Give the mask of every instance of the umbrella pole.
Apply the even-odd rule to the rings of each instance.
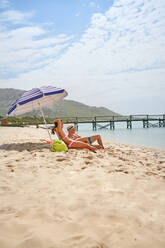
[[[52,139],[49,131],[48,128],[45,117],[44,118],[44,114],[42,108],[40,106],[40,109],[44,122],[47,129],[48,133],[49,136],[51,141],[52,141]]]

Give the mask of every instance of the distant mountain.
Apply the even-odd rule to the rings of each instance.
[[[22,95],[25,91],[14,89],[8,88],[4,88],[6,89],[0,89],[0,115],[5,115],[7,113],[8,109],[12,102],[13,103],[15,101],[18,96]]]
[[[44,113],[46,117],[60,117],[64,116],[69,117],[76,117],[83,116],[87,117],[98,116],[106,116],[104,115],[110,116],[115,115],[113,116],[120,115],[106,108],[102,107],[89,106],[85,104],[76,101],[70,100],[62,100],[52,105],[51,109],[47,108],[44,109]],[[5,116],[8,110],[10,105],[21,95],[25,92],[25,91],[17,89],[7,88],[4,89],[0,88],[0,116]],[[36,116],[40,115],[40,111],[36,110],[38,111],[33,111],[30,113],[24,114],[27,115],[36,115]]]

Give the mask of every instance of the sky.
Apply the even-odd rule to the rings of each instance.
[[[68,93],[67,99],[71,99],[86,104],[93,106],[103,106],[121,114],[165,114],[165,0],[47,0],[0,0],[0,88],[11,88],[27,90],[45,85],[50,85],[65,88]]]

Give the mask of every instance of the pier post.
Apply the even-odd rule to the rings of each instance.
[[[127,129],[130,129],[128,128],[132,129],[132,122],[129,120],[127,120]]]
[[[143,128],[146,128],[147,127],[148,129],[149,125],[149,119],[147,114],[146,119],[143,119]]]
[[[143,119],[143,128],[145,128],[145,121]]]
[[[96,131],[96,124],[93,120],[92,124],[93,128],[93,131]]]
[[[78,130],[78,117],[76,117],[76,122],[74,123],[74,127],[77,132]]]
[[[96,117],[94,117],[94,119],[92,123],[93,123],[93,131],[96,131],[97,129]]]
[[[165,115],[163,115],[163,127],[165,127]]]
[[[77,132],[78,130],[78,123],[74,123],[74,127]]]
[[[127,130],[129,127],[129,121],[127,119]]]
[[[114,129],[113,130],[115,129],[114,121],[110,121],[110,130]]]
[[[143,120],[143,128],[146,128],[146,120]]]
[[[147,114],[147,129],[149,126],[149,116]]]
[[[130,115],[130,119],[128,120],[127,121],[127,130],[128,128],[132,129],[132,115]]]
[[[115,128],[115,120],[114,122],[115,117],[113,115],[112,120],[112,125],[113,131]]]

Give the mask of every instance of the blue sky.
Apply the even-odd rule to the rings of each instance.
[[[37,0],[33,1],[13,0],[0,0],[0,88],[14,88],[26,90],[44,85],[52,85],[65,88],[69,94],[68,99],[73,99],[94,106],[104,106],[117,112],[124,114],[158,114],[165,113],[165,4],[164,0],[89,0]]]
[[[11,9],[17,9],[24,12],[30,12],[35,13],[31,19],[34,23],[43,24],[51,24],[50,29],[54,30],[54,34],[59,34],[64,33],[68,35],[80,36],[88,27],[90,23],[90,19],[92,14],[96,12],[100,12],[104,13],[109,7],[113,2],[113,0],[100,0],[96,1],[82,0],[59,0],[61,1],[53,0],[40,0],[30,1],[14,0],[11,3]]]

